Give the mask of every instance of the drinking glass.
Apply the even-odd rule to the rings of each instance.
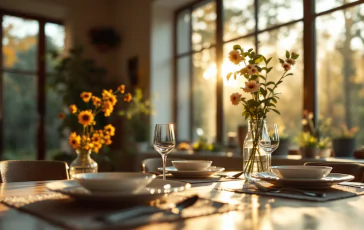
[[[154,136],[154,140],[153,145],[156,151],[160,153],[162,157],[163,165],[163,180],[166,180],[165,171],[167,155],[175,148],[175,140],[174,129],[173,124],[157,124],[155,125]]]
[[[272,152],[273,152],[278,148],[279,144],[279,136],[278,125],[276,124],[271,125],[265,124],[263,125],[265,126],[262,131],[262,135],[261,140],[259,144],[262,149],[268,154],[268,171],[270,171],[271,162],[271,158]]]

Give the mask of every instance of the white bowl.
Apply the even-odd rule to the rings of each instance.
[[[151,174],[137,173],[120,173],[114,172],[116,173],[86,173],[76,174],[72,177],[82,186],[90,191],[95,192],[113,192],[132,193],[137,192],[146,187],[156,176]]]
[[[211,166],[212,162],[213,161],[199,160],[174,160],[176,161],[172,161],[173,166],[178,170],[183,171],[201,171],[205,170]]]
[[[273,166],[271,167],[271,171],[278,177],[282,179],[320,179],[326,176],[331,172],[332,168],[333,167],[323,166],[299,166],[293,165],[291,166]]]

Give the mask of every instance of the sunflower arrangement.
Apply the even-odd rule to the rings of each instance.
[[[115,135],[115,128],[110,124],[106,125],[103,129],[95,129],[96,122],[94,119],[97,114],[103,113],[105,117],[109,117],[113,111],[115,106],[117,102],[117,98],[118,94],[123,96],[124,101],[128,103],[132,100],[132,96],[129,92],[125,94],[125,85],[120,85],[115,91],[109,90],[102,90],[102,97],[93,96],[91,92],[82,92],[80,96],[83,101],[88,104],[92,101],[91,105],[93,109],[79,111],[79,110],[75,104],[71,104],[69,107],[70,112],[77,117],[78,123],[82,125],[82,134],[80,135],[73,131],[69,136],[69,143],[73,149],[78,150],[84,150],[86,151],[91,150],[97,154],[103,145],[110,145],[112,142],[111,137]]]

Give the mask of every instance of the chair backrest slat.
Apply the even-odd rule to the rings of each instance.
[[[56,180],[60,180],[69,179],[68,172],[68,167],[67,163],[60,161],[52,161],[38,160],[29,161],[17,160],[9,160],[0,162],[0,173],[2,182],[16,182],[33,181]]]

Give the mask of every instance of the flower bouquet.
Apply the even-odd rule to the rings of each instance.
[[[111,115],[117,102],[117,95],[119,94],[124,95],[124,102],[130,102],[132,98],[130,93],[125,93],[125,85],[120,85],[116,91],[108,90],[103,90],[101,98],[93,95],[89,92],[83,92],[80,96],[85,103],[93,109],[79,111],[79,110],[75,104],[71,104],[69,107],[71,113],[77,117],[78,123],[82,126],[82,130],[81,134],[77,134],[77,132],[72,132],[69,136],[69,143],[79,156],[70,164],[70,176],[77,173],[93,172],[97,172],[97,163],[93,161],[90,157],[91,152],[98,153],[101,148],[105,145],[110,145],[112,142],[111,137],[115,135],[115,128],[110,124],[106,125],[103,129],[95,129],[96,122],[94,118],[98,114],[102,112],[106,118]],[[90,105],[90,101],[93,103]]]
[[[233,49],[229,54],[229,60],[233,63],[242,67],[239,71],[231,72],[226,76],[228,80],[233,75],[235,80],[239,76],[246,78],[245,87],[242,88],[243,92],[249,94],[250,98],[245,98],[238,92],[234,93],[230,96],[230,100],[233,105],[243,105],[243,111],[242,115],[248,121],[249,129],[244,145],[243,152],[243,170],[246,177],[253,172],[267,171],[270,166],[270,157],[259,146],[263,134],[267,132],[264,128],[265,120],[268,113],[272,111],[278,114],[280,114],[276,107],[276,105],[279,99],[278,95],[277,88],[283,81],[287,77],[294,74],[289,72],[299,55],[293,52],[286,51],[285,60],[279,59],[283,72],[280,78],[276,81],[272,81],[268,76],[273,67],[269,67],[268,65],[272,59],[256,53],[251,49],[244,51],[240,45],[234,45]],[[269,136],[267,141],[270,141]]]

